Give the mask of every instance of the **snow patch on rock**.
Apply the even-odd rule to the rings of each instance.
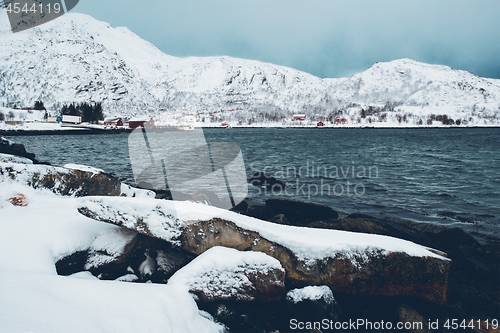
[[[323,299],[326,304],[333,304],[335,301],[333,293],[331,289],[327,286],[307,286],[307,287],[295,289],[289,291],[286,296],[287,300],[292,302],[296,304],[305,300],[317,301]]]
[[[222,247],[213,247],[196,258],[190,263],[175,273],[170,279],[168,284],[172,286],[182,286],[192,292],[202,292],[204,296],[210,299],[235,299],[241,301],[250,301],[254,299],[247,291],[255,289],[248,277],[249,274],[254,274],[261,273],[265,274],[271,270],[279,270],[284,271],[279,261],[263,253],[250,251],[244,252],[233,249]]]
[[[8,154],[0,153],[0,163],[7,163],[26,164],[32,164],[34,163],[30,160],[26,158]]]
[[[74,164],[67,164],[62,167],[73,170],[77,170],[82,171],[94,173],[94,174],[105,173],[104,170],[88,166],[84,165]]]

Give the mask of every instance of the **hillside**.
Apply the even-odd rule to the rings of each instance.
[[[448,118],[465,120],[471,125],[498,125],[500,121],[500,80],[480,78],[468,72],[454,70],[445,66],[424,64],[408,59],[376,64],[367,70],[348,78],[324,79],[290,68],[256,61],[226,57],[200,57],[178,58],[164,54],[153,45],[139,37],[125,27],[114,28],[87,15],[69,13],[56,20],[21,33],[8,33],[7,17],[2,11],[0,17],[0,53],[0,105],[8,108],[31,106],[37,100],[42,100],[47,108],[58,110],[65,102],[102,101],[107,115],[133,115],[146,114],[156,117],[185,113],[197,113],[214,122],[226,120],[245,125],[254,122],[284,123],[294,113],[304,113],[313,121],[330,121],[342,117],[348,119],[350,124],[388,123],[427,124],[430,118],[442,122],[444,114]]]

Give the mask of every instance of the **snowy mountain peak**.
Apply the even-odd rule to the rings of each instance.
[[[468,72],[454,70],[447,66],[431,65],[408,59],[377,63],[367,70],[348,78],[334,79],[322,79],[294,69],[252,60],[238,59],[226,56],[177,58],[165,54],[124,27],[114,28],[87,15],[70,13],[41,26],[19,33],[0,33],[0,70],[3,74],[0,83],[0,106],[31,106],[37,100],[42,100],[47,107],[57,109],[64,103],[90,101],[102,101],[107,114],[125,115],[148,114],[155,116],[165,112],[176,113],[182,110],[212,114],[222,110],[239,110],[238,121],[280,121],[295,113],[306,113],[309,118],[335,117],[339,114],[349,117],[352,122],[357,121],[363,109],[375,108],[423,117],[430,113],[472,117],[478,112],[491,118],[500,112],[500,80],[480,78]],[[390,104],[391,108],[381,108]]]

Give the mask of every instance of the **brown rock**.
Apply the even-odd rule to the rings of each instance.
[[[304,226],[312,222],[338,218],[338,213],[329,207],[315,204],[281,199],[268,199],[266,202],[266,207],[270,207],[276,214],[284,214],[291,225]]]
[[[117,196],[121,194],[121,182],[117,179],[105,174],[74,170],[50,166],[30,165],[22,165],[22,168],[5,165],[0,167],[0,178],[7,177],[13,180],[19,180],[34,188],[45,188],[50,190],[55,193],[63,195],[69,195],[77,197],[88,196]]]
[[[8,201],[15,206],[20,206],[24,207],[28,205],[28,203],[27,199],[24,195],[19,193],[20,194],[17,194],[7,200]]]
[[[361,245],[358,251],[346,253],[340,253],[321,259],[300,258],[291,250],[285,246],[269,240],[254,231],[242,228],[231,221],[215,218],[205,221],[193,221],[186,223],[175,219],[168,223],[168,212],[162,211],[163,204],[159,203],[147,214],[165,217],[165,223],[160,228],[152,229],[145,222],[150,216],[136,216],[113,208],[111,202],[106,204],[106,197],[93,202],[92,209],[85,206],[79,208],[79,212],[91,218],[129,228],[141,233],[160,238],[162,234],[175,235],[166,240],[193,254],[199,255],[216,246],[228,247],[243,251],[256,251],[263,252],[279,260],[286,272],[287,286],[292,287],[300,287],[308,285],[328,285],[336,292],[371,295],[401,295],[417,297],[440,304],[446,303],[447,295],[447,284],[450,261],[443,258],[411,256],[403,252],[387,252],[365,248]],[[302,237],[300,229],[296,229],[298,238]],[[101,217],[104,212],[107,216]]]
[[[398,315],[400,322],[404,323],[405,327],[408,332],[415,333],[425,333],[429,332],[428,327],[427,321],[414,309],[410,306],[406,304],[402,304],[398,309]]]
[[[262,302],[276,302],[283,298],[285,291],[285,272],[278,261],[262,253],[244,251],[237,251],[233,249],[221,247],[214,247],[201,255],[175,273],[169,281],[169,285],[182,285],[187,286],[190,292],[195,295],[198,301],[205,303],[209,302],[232,301],[247,302],[251,301]]]

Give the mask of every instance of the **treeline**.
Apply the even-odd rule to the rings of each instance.
[[[61,115],[65,115],[82,116],[82,122],[96,123],[100,120],[104,120],[102,105],[100,102],[94,104],[83,102],[84,103],[77,104],[73,103],[68,105],[64,104],[61,109]]]

